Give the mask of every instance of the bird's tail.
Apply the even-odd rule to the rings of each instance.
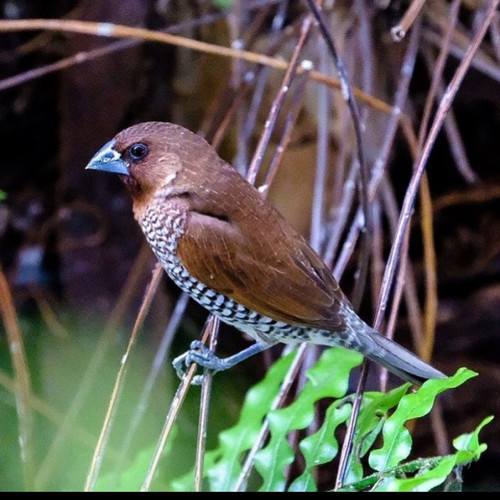
[[[368,327],[369,330],[361,333],[361,342],[362,346],[361,350],[366,357],[375,362],[385,367],[392,373],[409,382],[419,385],[429,379],[442,378],[446,377],[443,373],[431,366],[403,347],[372,329]]]

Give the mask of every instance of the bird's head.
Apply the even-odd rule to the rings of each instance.
[[[200,169],[190,164],[190,158],[194,164],[199,159],[200,151],[206,151],[200,144],[207,145],[203,138],[179,126],[164,122],[144,122],[130,127],[122,131],[100,149],[89,162],[85,168],[118,174],[131,193],[135,203],[146,202],[159,190],[185,189],[185,185],[196,181],[196,176],[201,174]]]

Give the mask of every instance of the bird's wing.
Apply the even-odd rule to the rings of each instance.
[[[271,318],[293,324],[322,327],[334,330],[342,328],[343,322],[337,313],[338,303],[343,296],[330,271],[300,235],[292,229],[275,210],[264,214],[273,219],[269,221],[273,230],[267,231],[257,213],[254,221],[246,225],[249,230],[242,232],[239,225],[224,217],[190,210],[185,231],[178,244],[177,252],[186,269],[199,281],[250,309]]]

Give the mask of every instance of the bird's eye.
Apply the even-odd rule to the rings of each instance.
[[[146,156],[148,152],[148,148],[145,144],[141,143],[136,143],[131,146],[130,145],[129,152],[130,156],[133,161],[138,161],[142,159]]]

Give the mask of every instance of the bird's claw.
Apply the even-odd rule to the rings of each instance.
[[[216,356],[213,351],[199,340],[195,340],[190,345],[190,349],[186,352],[174,359],[173,365],[179,378],[183,378],[186,373],[186,369],[193,363],[212,371],[214,373],[225,369],[224,361]],[[193,378],[191,385],[200,385],[203,379],[204,375],[198,375]]]

